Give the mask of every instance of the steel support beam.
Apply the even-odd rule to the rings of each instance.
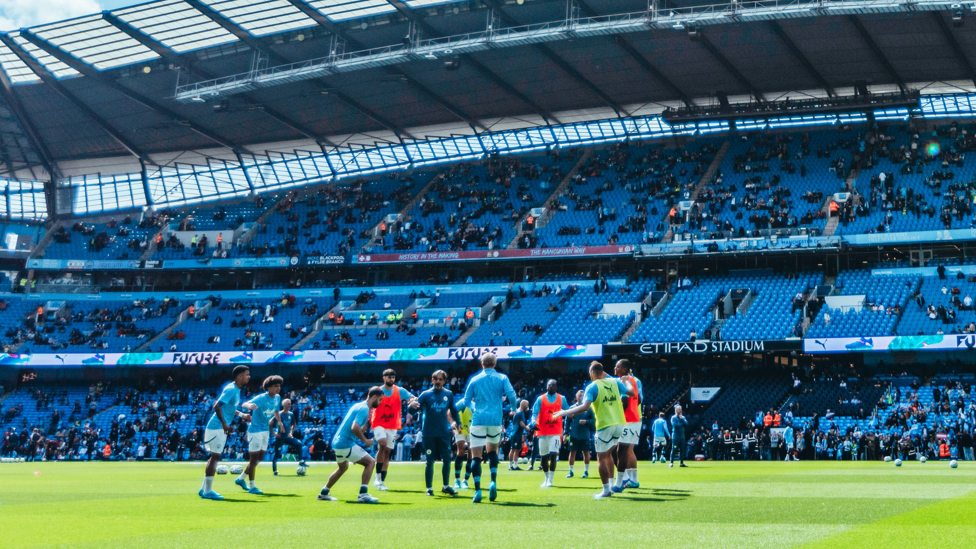
[[[80,111],[127,151],[138,159],[145,161],[149,158],[117,130],[68,90],[51,74],[25,50],[10,37],[4,34],[0,39],[22,61],[50,88]]]
[[[774,20],[769,20],[769,26],[774,33],[807,71],[827,93],[831,98],[836,95],[834,90],[831,86],[787,34],[780,24]]]
[[[52,178],[61,176],[60,171],[51,154],[17,95],[13,90],[13,85],[4,71],[0,70],[0,92],[15,119],[24,130],[26,136],[40,159],[41,164]]]
[[[184,0],[191,6],[232,34],[253,50],[265,54],[277,64],[283,65],[292,63],[292,61],[275,52],[268,46],[259,40],[253,37],[245,30],[200,0]],[[414,138],[408,133],[380,115],[347,95],[337,90],[336,87],[323,78],[315,79],[322,84],[321,88],[329,88],[330,95],[334,95],[340,100],[395,134],[402,143],[403,136]]]
[[[84,63],[27,30],[22,30],[21,34],[25,39],[85,76],[90,78],[153,111],[160,115],[185,126],[196,133],[221,146],[235,150],[238,146],[232,142],[197,124],[181,116],[177,113],[125,86],[110,77],[103,75],[92,67]]]
[[[864,26],[857,15],[849,15],[848,19],[855,28],[862,39],[873,53],[877,60],[883,67],[888,74],[898,86],[902,93],[905,93],[907,89],[903,80]]]
[[[683,102],[686,106],[691,107],[693,104],[689,96],[679,88],[671,81],[643,55],[622,35],[614,35],[614,42],[649,75],[663,85],[673,94]],[[596,17],[600,15],[585,2],[582,0],[576,0],[577,4],[583,12],[589,17]]]
[[[614,111],[619,116],[628,115],[615,100],[610,97],[592,82],[584,76],[547,46],[542,44],[537,44],[532,47],[542,54],[571,78],[588,89]],[[507,25],[514,27],[521,24],[504,10],[504,4],[499,0],[484,0],[484,2],[496,12]]]
[[[760,102],[765,102],[765,98],[761,92],[715,47],[705,35],[700,33],[699,36],[699,41],[709,54],[731,75],[744,87]]]
[[[468,54],[459,55],[465,63],[528,106],[548,123],[551,115],[515,89],[496,74]],[[437,38],[443,36],[440,32],[425,21],[422,12],[411,9],[399,0],[386,0],[389,4],[396,8],[398,12],[418,26],[427,38]],[[331,32],[341,37],[348,43],[358,44],[356,47],[363,48],[358,43],[347,37],[342,29],[324,17],[319,14],[313,18]],[[480,122],[474,124],[468,121],[477,134],[476,126],[486,131],[490,130]],[[407,75],[404,71],[398,67],[390,67],[400,74]],[[295,5],[302,2],[299,0],[287,0]]]
[[[178,66],[192,74],[196,74],[203,80],[215,80],[216,76],[196,66],[192,66],[191,59],[183,57],[164,46],[141,31],[107,11],[102,14],[104,19],[125,34],[153,51],[172,65]],[[281,123],[290,129],[311,139],[326,139],[322,136],[319,136],[302,124],[266,105],[250,94],[244,93],[243,97],[257,106],[273,119]]]
[[[931,15],[941,29],[943,34],[958,60],[966,72],[968,78],[976,85],[976,70],[955,37],[950,27],[945,21],[941,12],[937,11],[932,11]]]

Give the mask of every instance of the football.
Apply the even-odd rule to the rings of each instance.
[[[225,465],[219,465],[216,470],[217,475],[223,475],[228,474],[229,470],[227,466]]]
[[[923,456],[918,460],[922,463],[926,463],[927,459],[925,456]]]
[[[229,470],[231,474],[239,475],[244,471],[244,467],[240,465],[232,465]]]
[[[300,476],[305,476],[307,471],[305,467],[301,466],[298,466],[296,470],[297,475]]]
[[[957,468],[958,465],[956,460],[951,460],[950,463],[950,467],[953,468]]]
[[[896,467],[900,467],[902,464],[902,460],[900,459],[896,459],[894,462],[894,463]]]
[[[885,456],[884,461],[887,462],[891,462],[892,460],[893,459],[889,456]]]

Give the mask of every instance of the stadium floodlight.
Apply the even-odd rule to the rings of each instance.
[[[425,59],[432,60],[436,60],[438,59],[436,55],[432,52],[428,52],[424,57]]]
[[[198,95],[191,98],[191,102],[202,103],[206,101],[201,97]]]
[[[962,8],[961,4],[951,4],[951,17],[953,26],[958,27],[962,27],[964,23],[964,12]]]
[[[675,30],[684,30],[685,26],[679,21],[678,21],[674,23],[672,28]]]

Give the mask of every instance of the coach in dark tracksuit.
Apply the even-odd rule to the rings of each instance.
[[[686,432],[688,425],[688,421],[683,415],[681,406],[675,406],[675,413],[670,419],[672,434],[672,443],[670,463],[669,467],[672,467],[675,460],[676,454],[680,462],[680,467],[686,467],[683,461],[683,456],[686,444]]]
[[[276,476],[278,474],[277,467],[277,463],[282,446],[287,444],[292,453],[296,454],[299,460],[299,464],[304,467],[307,466],[301,456],[302,446],[301,442],[293,437],[296,420],[295,414],[290,411],[291,405],[291,401],[287,399],[282,401],[282,410],[279,414],[282,422],[282,431],[286,434],[277,434],[273,444],[272,459],[273,471]],[[271,427],[273,432],[278,433],[275,429],[277,420],[272,419]]]
[[[425,481],[428,495],[433,495],[433,483],[434,461],[442,460],[442,470],[443,484],[441,492],[453,496],[457,494],[449,483],[450,468],[452,461],[452,428],[456,428],[459,415],[452,392],[443,388],[447,381],[447,373],[440,369],[432,374],[433,388],[423,392],[409,405],[414,409],[421,408],[424,412],[422,429],[424,450],[426,455]]]

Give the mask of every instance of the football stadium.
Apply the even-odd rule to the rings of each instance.
[[[85,547],[502,547],[925,547],[976,542],[976,32],[976,4],[933,0],[278,0],[36,1],[34,19],[15,18],[24,3],[0,0],[0,203],[0,548]]]

